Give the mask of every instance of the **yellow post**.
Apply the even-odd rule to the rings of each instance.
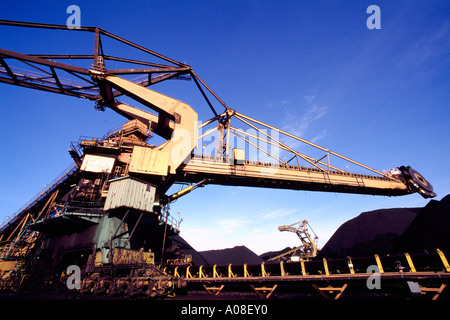
[[[411,257],[409,254],[410,253],[404,253],[405,256],[407,260],[408,264],[410,268],[410,272],[416,272],[416,270]]]
[[[263,261],[261,264],[261,275],[262,277],[266,277],[267,275],[265,268],[265,264]]]
[[[177,277],[181,278],[178,272],[178,267],[175,267],[174,274],[175,277]]]
[[[214,265],[213,268],[213,277],[215,278],[219,278],[219,275],[217,271],[217,265]]]
[[[351,274],[355,274],[354,267],[353,263],[350,256],[348,258],[348,266]]]
[[[203,271],[203,266],[202,264],[199,268],[199,278],[204,278],[206,277]]]
[[[250,274],[248,273],[247,264],[244,264],[243,268],[244,266],[244,277],[250,277]]]
[[[193,278],[193,277],[190,271],[190,266],[188,266],[186,270],[186,278]]]
[[[439,249],[437,249],[437,253],[438,253],[445,268],[446,272],[450,272],[450,266],[446,258],[446,257],[443,252]]]
[[[306,270],[304,262],[304,260],[301,260],[301,267],[302,275],[305,276],[306,274]]]
[[[323,258],[323,262],[324,268],[326,275],[330,275],[330,274],[327,261],[326,258]]]
[[[281,275],[283,278],[286,274],[284,269],[284,265],[283,261],[280,261],[280,267]]]
[[[235,276],[233,273],[231,268],[232,264],[229,264],[228,269],[228,277],[231,278]]]
[[[384,273],[384,272],[380,258],[378,254],[373,255],[375,256],[376,262],[379,269],[380,273]]]

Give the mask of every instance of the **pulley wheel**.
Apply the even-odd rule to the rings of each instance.
[[[433,187],[420,173],[408,166],[406,167],[402,166],[398,168],[401,170],[404,179],[410,189],[414,192],[418,192],[425,198],[433,198],[437,195],[433,191]]]
[[[433,186],[418,172],[410,167],[408,168],[408,172],[410,176],[412,181],[415,183],[421,188],[431,193],[433,192]]]

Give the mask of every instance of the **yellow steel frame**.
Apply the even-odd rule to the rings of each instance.
[[[450,266],[446,257],[444,253],[439,249],[437,249],[437,253],[438,253],[440,257],[446,271],[446,272],[450,272]]]
[[[323,268],[319,270],[319,274],[310,274],[305,267],[308,262],[302,259],[298,265],[299,269],[295,272],[290,263],[288,269],[283,261],[277,264],[270,264],[270,269],[264,262],[260,264],[260,273],[255,275],[253,274],[257,269],[253,266],[247,264],[232,267],[232,263],[227,266],[227,273],[220,271],[220,266],[214,265],[211,270],[204,266],[187,266],[183,275],[188,281],[200,282],[205,281],[205,290],[210,294],[218,295],[222,290],[224,286],[207,286],[213,281],[220,283],[221,280],[234,282],[239,281],[241,277],[245,282],[249,281],[253,290],[260,298],[265,299],[269,298],[276,289],[276,285],[259,287],[253,284],[265,281],[269,281],[274,282],[286,280],[313,280],[317,279],[331,281],[340,281],[351,278],[360,279],[367,279],[371,274],[364,273],[359,267],[357,271],[353,264],[352,257],[347,257],[348,271],[343,273],[340,271],[333,273],[330,267],[330,262],[325,258],[321,259]],[[386,272],[383,266],[382,261],[379,255],[375,254],[374,258],[381,277],[392,278],[398,277],[408,279],[426,279],[428,275],[444,279],[448,278],[446,274],[450,272],[450,267],[447,259],[442,251],[437,249],[444,270],[440,272],[432,271],[418,271],[414,263],[413,258],[409,253],[403,253],[408,263],[410,276],[406,274],[398,275],[403,271],[391,272]],[[329,286],[323,287],[313,284],[313,287],[324,297],[328,299],[339,299],[348,286],[347,282],[339,286]],[[434,292],[433,300],[437,299],[447,285],[446,283],[442,283],[437,287],[426,287],[420,286],[422,293]],[[174,276],[180,277],[180,267],[175,267],[172,272]],[[336,294],[331,297],[327,292]],[[278,265],[278,270],[274,267]]]

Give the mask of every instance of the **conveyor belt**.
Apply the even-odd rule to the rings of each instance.
[[[376,255],[364,258],[329,259],[284,263],[276,263],[255,265],[201,266],[167,266],[164,271],[169,274],[184,279],[187,283],[187,290],[205,290],[210,294],[219,295],[222,290],[230,292],[243,291],[251,289],[262,298],[269,298],[276,290],[289,293],[304,291],[305,287],[311,289],[327,296],[326,292],[340,292],[339,296],[348,287],[369,290],[367,284],[374,275],[382,285],[379,289],[389,290],[401,286],[408,288],[408,283],[417,283],[423,292],[434,292],[435,296],[431,298],[436,299],[450,281],[450,267],[444,253],[438,249],[433,253],[411,255],[407,253],[400,255],[381,256]],[[260,295],[264,291],[266,295]]]
[[[235,165],[232,160],[215,157],[204,157],[195,154],[187,164],[180,169],[176,180],[194,182],[203,179],[210,179],[209,184],[240,186],[265,187],[287,189],[338,192],[377,195],[394,196],[410,194],[411,192],[405,183],[396,179],[377,176],[335,171],[324,171],[316,169],[287,165],[282,165],[245,160],[242,165]]]

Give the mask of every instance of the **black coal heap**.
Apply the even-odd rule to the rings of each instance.
[[[432,200],[423,208],[402,208],[384,209],[361,213],[358,217],[350,220],[341,225],[321,250],[319,257],[342,258],[348,256],[367,256],[375,254],[415,253],[427,251],[433,252],[438,248],[444,251],[450,251],[450,240],[449,236],[450,224],[450,194],[440,201]]]
[[[236,246],[232,248],[204,251],[197,251],[188,243],[181,236],[177,235],[172,238],[172,246],[174,246],[181,255],[192,255],[192,265],[227,265],[231,263],[236,265],[243,264],[259,264],[264,261],[255,253],[245,246]]]
[[[246,247],[244,246],[234,246],[236,247],[224,249],[204,251],[200,252],[202,256],[206,258],[210,265],[218,265],[239,264],[259,264],[264,261],[255,253]]]
[[[431,200],[424,208],[400,208],[382,209],[365,212],[341,225],[321,250],[317,258],[344,258],[348,256],[357,257],[370,256],[374,254],[384,255],[402,253],[406,252],[411,253],[435,252],[436,248],[446,252],[450,251],[450,194],[439,201]],[[231,248],[198,252],[193,248],[182,238],[177,235],[173,244],[177,246],[182,254],[192,254],[194,265],[209,265],[248,264],[258,264],[271,257],[284,252],[291,248],[286,248],[278,252],[268,252],[259,256],[245,246],[238,246]]]

